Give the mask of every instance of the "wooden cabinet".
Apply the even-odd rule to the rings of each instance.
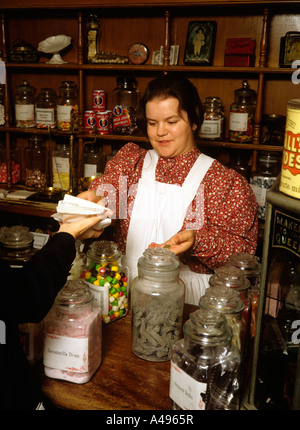
[[[298,88],[291,80],[294,70],[278,67],[280,39],[288,31],[298,31],[300,27],[299,1],[268,1],[182,0],[144,0],[141,5],[137,0],[90,0],[87,6],[77,0],[30,0],[2,0],[0,8],[1,14],[1,32],[0,51],[6,65],[7,81],[5,88],[5,105],[6,109],[5,126],[0,128],[0,139],[6,144],[9,165],[9,149],[12,143],[17,143],[23,154],[30,132],[44,134],[51,150],[56,141],[62,138],[71,139],[75,151],[76,177],[81,176],[83,147],[85,140],[91,140],[91,136],[84,133],[83,128],[84,111],[92,109],[92,89],[103,89],[107,92],[107,109],[113,108],[112,94],[118,76],[136,76],[138,88],[142,94],[149,81],[160,74],[177,72],[186,75],[197,87],[203,102],[206,96],[220,96],[225,108],[226,126],[225,140],[221,142],[201,141],[201,149],[224,162],[228,161],[230,151],[252,150],[252,171],[256,166],[257,152],[266,148],[262,143],[262,114],[273,114],[286,115],[287,100],[297,97]],[[16,87],[26,78],[36,89],[37,93],[45,86],[53,88],[57,93],[62,81],[72,79],[79,87],[79,131],[71,135],[54,130],[28,129],[15,128],[13,118],[13,98]],[[257,100],[253,143],[248,144],[232,143],[228,141],[229,108],[234,98],[234,90],[241,87],[243,79],[248,79],[250,87],[257,92]],[[120,55],[127,55],[129,46],[135,42],[143,42],[148,48],[151,54],[144,65],[90,64],[86,62],[86,25],[88,13],[95,13],[99,16],[100,34],[98,51],[115,51]],[[39,42],[50,35],[65,34],[72,37],[71,47],[65,50],[63,57],[67,63],[60,65],[47,64],[47,56],[41,55],[38,63],[18,64],[9,62],[9,54],[15,40],[22,39],[37,48]],[[212,66],[186,66],[183,61],[189,21],[195,20],[217,21],[217,28],[213,62]],[[233,37],[250,37],[256,39],[255,67],[224,67],[225,39]],[[147,143],[144,136],[127,136],[103,135],[95,138],[108,154],[115,147],[133,141],[143,145]],[[40,216],[48,216],[50,212],[29,203],[14,206],[14,210],[21,213],[25,210]],[[178,66],[169,66],[168,61],[169,46],[173,44],[180,45]],[[152,53],[159,50],[160,46],[164,47],[163,66],[152,65]],[[271,145],[268,150],[281,152],[283,148]],[[10,205],[1,201],[0,209],[9,210]],[[7,186],[12,189],[11,174],[9,169]],[[80,186],[74,188],[74,192],[80,191]]]

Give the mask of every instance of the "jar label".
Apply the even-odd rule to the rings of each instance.
[[[59,157],[53,157],[52,161],[53,167],[53,187],[65,190],[69,190],[69,158]]]
[[[285,133],[282,161],[281,177],[280,181],[279,190],[284,193],[293,197],[300,199],[300,110],[288,108],[287,113]]]
[[[202,124],[200,133],[200,137],[206,138],[220,138],[221,134],[221,119],[216,119],[218,120],[204,120]]]
[[[32,104],[16,104],[15,107],[16,121],[34,121],[34,105]]]
[[[57,117],[59,122],[70,122],[71,120],[71,114],[72,106],[58,105],[57,106]]]
[[[88,370],[88,337],[82,338],[74,338],[46,333],[44,340],[43,362],[44,366],[56,369],[80,373],[86,373]]]
[[[88,177],[97,176],[97,165],[95,164],[84,164],[84,177]]]
[[[47,126],[54,127],[55,125],[55,118],[54,109],[52,108],[45,109],[43,108],[36,108],[36,125],[38,128],[49,127]]]
[[[235,131],[246,132],[248,127],[248,113],[242,113],[230,112],[230,116],[229,129]]]
[[[207,383],[199,382],[194,379],[177,366],[173,361],[171,361],[170,380],[170,396],[173,401],[182,409],[187,410],[205,410],[206,407],[203,398],[205,397],[207,389]]]
[[[95,306],[99,307],[102,311],[102,315],[107,315],[109,311],[109,291],[108,287],[104,286],[97,286],[93,284],[87,282],[89,288],[93,294],[95,299]]]

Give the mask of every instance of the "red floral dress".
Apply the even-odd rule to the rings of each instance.
[[[196,240],[193,248],[180,257],[183,263],[188,265],[192,271],[200,273],[212,273],[215,268],[224,265],[233,252],[246,252],[254,254],[256,250],[258,229],[257,218],[257,201],[246,179],[233,170],[227,168],[216,160],[215,160],[206,174],[199,189],[204,189],[204,199],[203,206],[204,211],[203,224],[196,232]],[[110,208],[111,190],[116,190],[116,212],[115,216],[118,220],[115,227],[114,239],[119,245],[121,251],[125,254],[126,246],[126,240],[130,219],[130,209],[134,201],[138,183],[142,173],[143,163],[147,150],[133,143],[128,143],[107,163],[104,174],[91,182],[90,189],[98,190],[98,194],[106,197]],[[159,158],[156,168],[156,181],[165,183],[182,185],[190,169],[200,154],[200,150],[196,148],[190,152],[171,159]],[[190,208],[192,212],[188,211],[182,229],[191,222],[197,208],[195,198]],[[124,210],[124,201],[128,211]],[[121,216],[119,217],[119,207]]]

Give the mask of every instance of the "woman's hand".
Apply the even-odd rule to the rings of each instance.
[[[94,230],[93,227],[99,222],[99,218],[96,214],[95,216],[86,217],[74,222],[66,223],[61,224],[59,229],[57,233],[64,232],[71,234],[75,239],[82,240],[90,238],[98,238],[102,233],[104,229],[98,230]]]
[[[96,191],[91,189],[91,190],[84,191],[77,195],[76,197],[81,198],[85,200],[90,201],[96,203],[97,203],[102,200],[103,197],[99,196],[96,195]]]
[[[165,247],[170,249],[170,251],[174,252],[176,255],[181,254],[193,247],[195,240],[196,234],[194,230],[182,230],[176,234],[164,243],[163,244],[159,244],[151,243],[148,248],[152,248],[157,247],[163,248]]]

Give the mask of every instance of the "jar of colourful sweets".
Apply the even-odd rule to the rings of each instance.
[[[51,128],[51,129],[56,127],[57,118],[57,99],[56,94],[54,89],[48,88],[42,88],[40,93],[37,99],[35,112],[36,114],[36,127],[46,129]]]
[[[101,311],[98,307],[94,306],[94,298],[86,283],[81,280],[68,280],[66,284],[57,295],[54,304],[44,320],[44,345],[43,360],[45,375],[51,378],[63,380],[79,384],[87,383],[92,377],[101,364],[102,356],[102,330]]]
[[[190,318],[183,326],[184,337],[176,342],[172,347],[170,379],[170,397],[173,410],[238,410],[240,383],[239,377],[241,360],[239,351],[232,343],[232,330],[223,314],[210,309],[201,308],[190,314]]]
[[[72,81],[63,81],[61,86],[59,88],[59,95],[57,103],[57,115],[58,129],[64,131],[70,131],[78,129],[78,104],[77,85]]]
[[[204,116],[202,125],[200,131],[200,138],[207,140],[217,141],[224,138],[224,132],[225,120],[222,103],[220,97],[206,97],[204,103]]]
[[[256,104],[256,92],[250,88],[247,80],[242,81],[242,88],[235,90],[235,94],[234,101],[230,107],[229,126],[229,138],[231,142],[236,142],[245,143],[252,142],[253,138],[254,119]]]
[[[94,241],[87,253],[87,263],[86,267],[81,274],[81,278],[85,280],[96,301],[97,306],[102,310],[102,317],[105,324],[110,323],[125,316],[128,312],[128,295],[129,289],[127,272],[127,268],[122,266],[121,259],[122,255],[117,246],[113,241]]]
[[[135,78],[129,77],[121,77],[117,79],[117,86],[113,92],[113,132],[116,134],[121,135],[125,134],[130,135],[135,134],[138,130],[136,122],[136,111],[138,107],[140,93],[136,86],[136,82]]]
[[[16,127],[25,128],[30,128],[35,127],[35,88],[29,84],[28,80],[24,80],[22,84],[16,87],[15,102],[15,119]]]
[[[143,256],[138,259],[138,276],[133,281],[131,285],[132,332],[132,350],[138,357],[148,361],[161,362],[170,360],[172,345],[179,339],[181,334],[185,287],[179,276],[180,264],[174,253],[165,248],[153,248],[144,250]]]
[[[10,151],[10,181],[12,184],[16,184],[20,182],[21,178],[21,168],[20,159],[21,157],[20,152],[20,148],[13,144],[11,144]],[[7,156],[7,150],[6,145],[3,140],[0,144],[0,183],[8,183],[8,177]]]
[[[43,188],[47,186],[47,151],[44,138],[42,136],[34,135],[29,137],[28,147],[24,150],[25,172],[25,185],[29,187]]]

